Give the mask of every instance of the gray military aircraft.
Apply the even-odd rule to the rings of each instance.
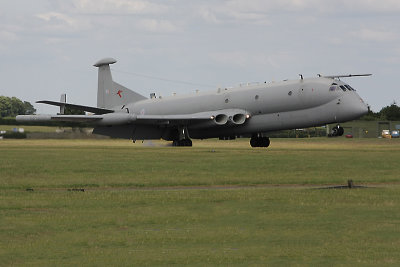
[[[251,147],[268,147],[270,143],[268,132],[287,129],[303,128],[343,122],[355,119],[367,113],[368,107],[351,86],[343,82],[339,78],[359,76],[370,76],[370,74],[323,76],[312,78],[303,78],[302,74],[298,80],[256,84],[247,84],[232,88],[219,88],[213,91],[199,92],[187,95],[164,97],[157,97],[153,94],[147,98],[113,81],[109,64],[117,63],[115,59],[105,58],[93,65],[98,68],[98,82],[97,107],[93,107],[66,103],[64,95],[60,102],[50,101],[37,101],[43,103],[60,107],[60,113],[56,115],[21,115],[16,117],[18,122],[44,122],[51,121],[80,122],[94,125],[93,133],[118,138],[137,140],[162,139],[172,141],[174,146],[192,146],[191,138],[198,139],[214,138],[231,139],[238,137],[251,137],[250,141]],[[89,112],[85,115],[64,115],[65,107]],[[337,136],[343,135],[343,129],[338,123],[330,135]]]

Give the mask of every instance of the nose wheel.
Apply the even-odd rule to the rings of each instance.
[[[328,137],[333,137],[342,136],[344,134],[344,130],[342,126],[338,125],[336,126],[333,128],[332,127],[331,133],[328,134]]]
[[[270,143],[270,139],[267,137],[257,136],[255,136],[250,139],[250,143],[251,147],[269,147]]]

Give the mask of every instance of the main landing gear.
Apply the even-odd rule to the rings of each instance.
[[[187,127],[183,126],[179,126],[177,130],[177,132],[178,130],[176,138],[178,139],[173,140],[172,146],[181,146],[192,147],[192,142],[189,136],[188,132]]]
[[[344,134],[344,130],[343,127],[339,126],[341,125],[336,125],[338,126],[333,127],[331,131],[332,132],[328,134],[328,137],[333,137],[342,136]]]
[[[270,144],[270,139],[267,137],[258,136],[254,136],[250,139],[250,143],[251,147],[268,147]]]
[[[174,140],[172,144],[172,146],[185,146],[190,147],[192,146],[192,142],[191,139],[183,139],[181,140]]]

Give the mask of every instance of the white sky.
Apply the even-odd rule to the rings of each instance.
[[[338,0],[334,1],[300,0],[234,0],[228,1],[206,0],[200,1],[180,0],[0,0],[0,95],[13,96],[32,103],[38,100],[59,100],[61,93],[67,93],[69,103],[96,106],[97,69],[91,65],[105,57],[113,57],[119,61],[112,66],[114,80],[146,96],[153,92],[163,96],[202,90],[211,90],[221,86],[234,86],[242,82],[268,81],[288,79],[296,79],[301,72],[306,78],[320,73],[325,75],[340,74],[373,73],[373,77],[346,79],[376,112],[395,101],[400,104],[400,95],[397,82],[400,72],[400,0]],[[39,113],[56,113],[58,109],[41,104],[34,104]],[[193,83],[187,84],[148,78],[124,72],[140,74]]]

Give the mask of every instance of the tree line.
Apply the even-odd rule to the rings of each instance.
[[[36,113],[36,110],[30,102],[24,101],[21,100],[15,97],[12,97],[0,96],[0,118],[13,117],[17,116],[18,115],[32,115]],[[84,111],[71,109],[69,108],[65,108],[65,115],[81,115],[85,114]]]
[[[376,121],[380,120],[381,121],[400,121],[400,107],[395,103],[397,102],[393,102],[390,106],[383,107],[380,111],[375,113],[368,107],[368,113],[359,119],[361,120],[372,121],[376,120]]]
[[[35,114],[36,110],[31,103],[26,101],[22,101],[16,97],[12,97],[0,96],[0,116],[1,118],[8,117],[14,117],[17,115],[30,115]]]

